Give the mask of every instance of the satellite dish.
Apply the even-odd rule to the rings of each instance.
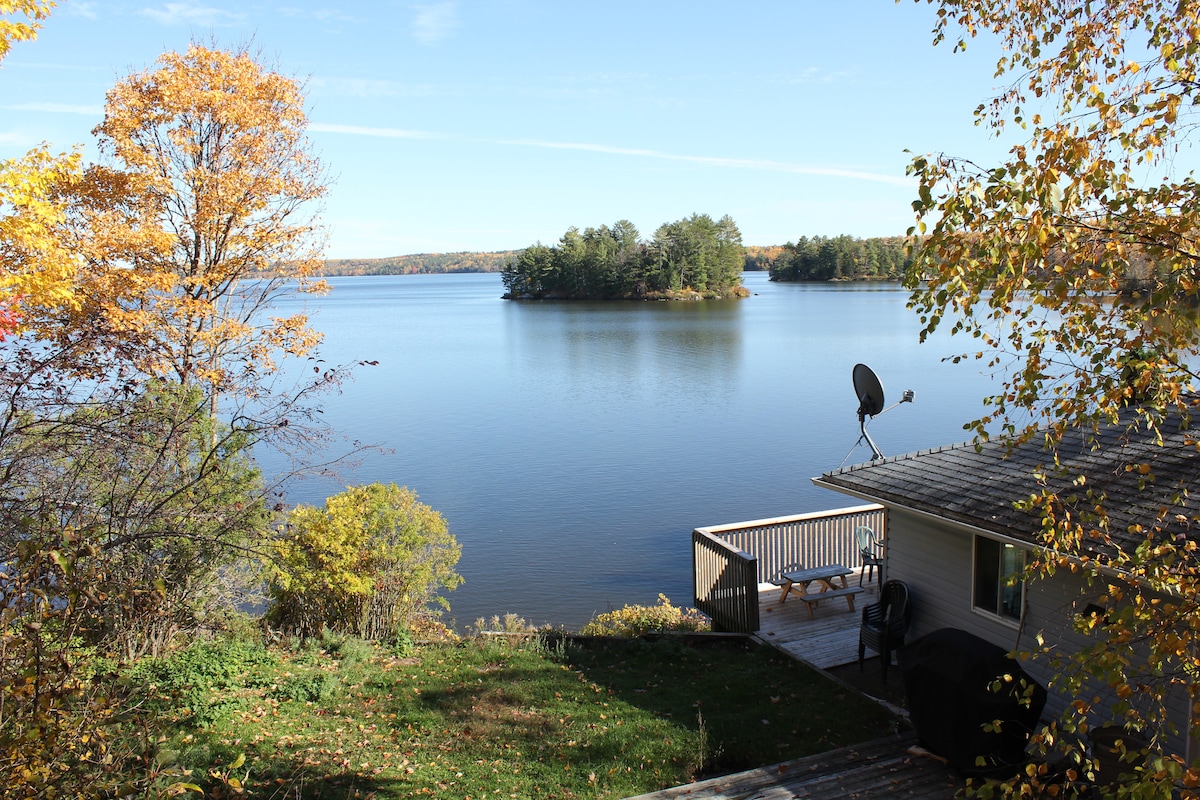
[[[880,381],[871,368],[864,364],[860,363],[854,366],[852,375],[855,392],[859,400],[858,414],[861,421],[867,416],[873,417],[881,413],[884,407],[884,392]]]
[[[866,441],[872,452],[872,461],[883,459],[884,457],[866,430],[866,419],[884,413],[884,393],[881,383],[876,375],[867,365],[860,363],[854,366],[852,374],[854,389],[859,401],[858,414],[861,435],[859,442]],[[897,405],[912,401],[914,396],[912,390],[906,390]]]

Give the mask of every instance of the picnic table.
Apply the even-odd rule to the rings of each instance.
[[[845,577],[854,571],[840,564],[830,564],[817,567],[783,573],[770,582],[781,587],[780,604],[785,603],[790,592],[805,602],[810,619],[813,618],[813,608],[822,599],[829,599],[840,596],[846,597],[850,612],[854,612],[854,595],[862,592],[863,588],[858,586],[848,587]],[[814,583],[820,588],[816,591],[809,591]]]

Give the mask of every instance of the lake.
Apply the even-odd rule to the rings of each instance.
[[[872,366],[887,392],[888,407],[910,388],[916,399],[876,417],[867,430],[886,456],[967,440],[962,424],[982,413],[981,399],[995,384],[975,362],[953,365],[941,359],[971,344],[940,335],[918,345],[919,320],[906,307],[907,292],[895,284],[775,284],[758,272],[745,274],[748,299],[689,303],[518,303],[499,299],[503,290],[499,274],[426,275],[334,278],[329,296],[282,302],[278,310],[290,312],[306,301],[315,327],[327,336],[321,354],[331,363],[376,359],[325,404],[326,420],[347,437],[384,446],[389,452],[370,454],[338,484],[309,483],[293,491],[289,502],[319,503],[346,484],[384,481],[409,486],[444,516],[464,551],[458,567],[466,582],[448,597],[460,629],[485,616],[513,612],[532,622],[576,629],[600,612],[632,603],[653,604],[661,591],[676,604],[691,605],[690,533],[693,528],[854,505],[854,499],[814,487],[809,479],[841,465],[869,460],[870,452],[860,439],[851,371],[858,361]]]

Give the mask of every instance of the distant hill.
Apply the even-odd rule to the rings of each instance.
[[[323,274],[328,276],[427,274],[436,273],[500,272],[508,261],[516,255],[518,251],[500,251],[496,252],[472,252],[438,253],[405,255],[376,259],[335,259],[326,261]]]
[[[334,259],[325,261],[324,276],[350,276],[447,273],[500,272],[506,263],[521,251],[435,253],[406,255],[375,259]],[[766,270],[772,267],[776,258],[785,250],[782,246],[746,246],[746,271]]]
[[[754,271],[768,270],[775,266],[776,260],[787,252],[786,247],[781,245],[763,246],[746,245],[744,248],[745,252],[745,271]]]

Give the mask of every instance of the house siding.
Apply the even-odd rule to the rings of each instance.
[[[913,622],[907,642],[944,627],[963,629],[1008,650],[1031,651],[1038,647],[1038,637],[1059,652],[1075,652],[1091,643],[1087,635],[1075,632],[1071,624],[1072,616],[1098,597],[1102,590],[1087,585],[1083,576],[1061,569],[1052,579],[1032,581],[1026,587],[1026,613],[1024,627],[972,610],[972,579],[974,567],[974,533],[912,512],[891,506],[888,519],[885,578],[900,580],[908,585],[913,604]],[[1050,690],[1043,718],[1058,716],[1074,698],[1053,683],[1056,672],[1044,657],[1021,662],[1032,677]],[[1170,716],[1180,731],[1187,731],[1188,703],[1182,690],[1171,697]],[[1181,754],[1189,753],[1185,735],[1168,734],[1168,749]],[[1104,686],[1088,685],[1086,693],[1110,696]]]
[[[971,535],[894,507],[889,511],[886,577],[903,581],[909,586],[914,605],[912,635],[915,639],[937,629],[948,627],[966,630],[1007,649],[1016,646],[1016,626],[972,612],[973,539]]]

